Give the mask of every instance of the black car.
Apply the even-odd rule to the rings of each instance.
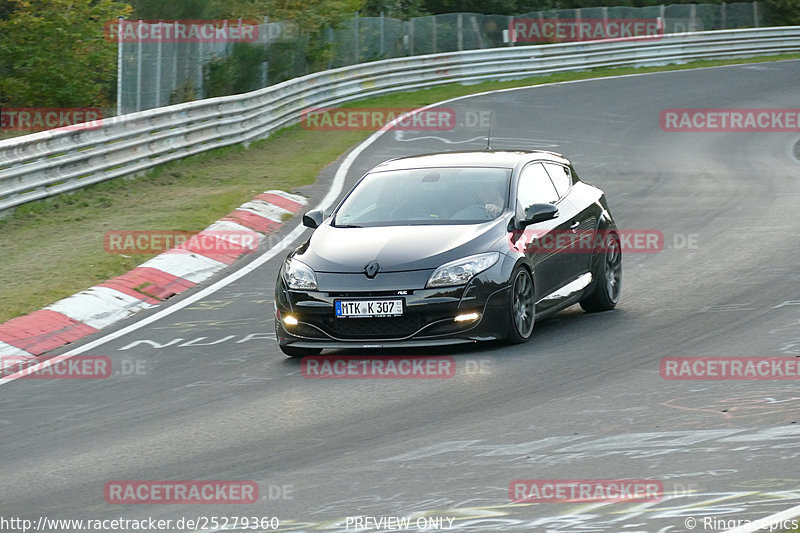
[[[318,209],[304,214],[302,223],[315,230],[307,241],[289,254],[278,275],[275,300],[276,335],[281,351],[291,356],[318,354],[324,348],[374,348],[427,346],[502,339],[515,344],[530,339],[535,320],[579,302],[586,311],[612,310],[619,300],[621,285],[621,252],[619,235],[602,190],[581,181],[568,160],[553,152],[488,150],[432,154],[394,159],[381,163],[362,177],[327,218]]]

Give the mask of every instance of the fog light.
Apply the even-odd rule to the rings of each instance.
[[[284,317],[283,321],[285,325],[293,326],[298,324],[298,320],[294,317],[290,315],[288,315]]]
[[[476,312],[471,312],[473,313],[469,313],[458,315],[454,318],[454,322],[461,322],[472,321],[476,320],[480,318],[480,314]]]

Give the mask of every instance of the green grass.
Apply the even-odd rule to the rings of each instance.
[[[118,179],[88,187],[79,191],[22,205],[0,223],[0,322],[28,313],[129,270],[152,257],[144,255],[127,256],[105,253],[102,236],[109,230],[163,230],[198,231],[256,195],[268,189],[290,190],[314,182],[319,171],[351,147],[366,138],[371,132],[337,132],[311,131],[294,125],[246,148],[238,146],[219,149],[164,165],[136,179]],[[382,96],[348,104],[360,107],[415,107],[478,92],[606,76],[784,59],[799,59],[800,54],[725,61],[701,61],[683,65],[649,68],[608,68],[585,72],[564,73],[506,82],[490,82],[468,85],[453,84],[419,91]]]

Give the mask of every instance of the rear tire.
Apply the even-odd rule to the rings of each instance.
[[[535,319],[535,295],[532,277],[528,270],[519,264],[514,270],[511,277],[511,288],[508,309],[508,321],[506,342],[510,344],[520,344],[529,340],[532,336]]]
[[[619,300],[622,286],[622,270],[621,266],[622,258],[621,246],[619,236],[615,233],[609,233],[597,267],[594,290],[580,301],[580,305],[586,312],[598,312],[614,309]]]

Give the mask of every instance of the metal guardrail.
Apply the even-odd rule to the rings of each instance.
[[[458,82],[517,79],[537,75],[602,67],[663,65],[693,60],[752,56],[800,51],[800,27],[775,27],[769,28],[702,32],[666,35],[657,40],[633,39],[487,49],[384,60],[315,73],[250,93],[209,99],[154,109],[106,119],[99,128],[69,131],[47,131],[0,141],[0,211],[31,201],[78,189],[97,182],[141,172],[163,163],[219,147],[253,141],[300,120],[301,112],[310,107],[331,106],[376,95]]]

